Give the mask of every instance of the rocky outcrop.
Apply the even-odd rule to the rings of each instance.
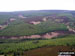
[[[12,22],[16,20],[15,18],[10,18],[9,21]]]
[[[22,18],[26,18],[28,17],[24,17],[24,16],[20,14],[19,16],[18,14],[18,17],[24,19]]]
[[[69,26],[67,26],[68,30],[74,32],[75,34],[75,30],[73,29]]]
[[[9,25],[0,25],[0,30],[1,30],[7,27]]]
[[[42,36],[45,38],[51,38],[56,37],[61,34],[57,32],[50,32],[52,33],[47,33],[44,35]]]
[[[30,24],[32,24],[36,25],[42,23],[39,21],[31,21]]]
[[[41,20],[46,21],[47,21],[46,17],[45,17]]]
[[[0,29],[2,29],[2,26],[0,24]]]

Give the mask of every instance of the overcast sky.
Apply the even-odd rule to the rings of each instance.
[[[75,0],[0,0],[0,11],[15,11],[28,10],[40,10],[44,9],[42,10],[47,9],[47,10],[50,9],[55,9],[68,10],[75,10]]]

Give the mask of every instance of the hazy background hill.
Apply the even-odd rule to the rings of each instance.
[[[68,30],[66,24],[70,23],[68,24],[74,27],[71,28],[74,28],[75,20],[75,11],[63,10],[34,10],[32,11],[22,11],[8,12],[0,12],[0,26],[4,28],[0,30],[0,36],[21,36],[28,35],[41,34],[53,31],[66,30]],[[39,23],[36,25],[34,25],[32,21]],[[46,18],[46,21],[43,21],[44,18]]]

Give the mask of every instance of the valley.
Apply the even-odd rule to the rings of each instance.
[[[59,51],[74,51],[75,53],[75,11],[63,10],[36,10],[34,11],[25,11],[9,12],[0,12],[0,55],[9,56],[41,56],[39,55],[44,56],[57,56]]]

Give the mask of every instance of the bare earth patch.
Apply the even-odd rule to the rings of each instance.
[[[30,24],[32,24],[36,25],[42,23],[39,21],[31,21]]]
[[[75,53],[75,49],[72,50],[71,47],[67,46],[53,46],[51,47],[44,47],[32,50],[26,51],[24,52],[24,56],[58,56],[58,53],[61,51],[74,51]]]

